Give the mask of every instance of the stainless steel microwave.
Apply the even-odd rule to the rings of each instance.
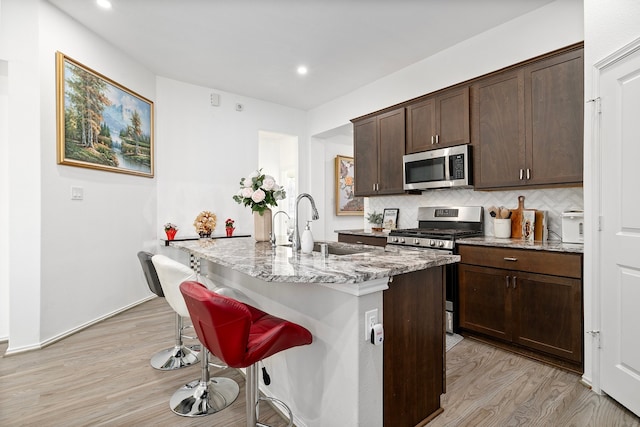
[[[471,154],[472,148],[468,145],[460,145],[405,155],[403,155],[404,190],[417,190],[456,187],[467,187],[472,185]]]

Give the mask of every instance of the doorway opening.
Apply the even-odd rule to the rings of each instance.
[[[298,137],[269,131],[259,131],[259,141],[258,162],[264,173],[273,176],[276,180],[277,184],[283,186],[286,192],[286,199],[278,201],[278,207],[271,208],[274,214],[279,211],[283,211],[287,214],[279,214],[275,219],[273,232],[276,237],[276,243],[281,244],[286,243],[294,229],[295,202],[298,192]]]

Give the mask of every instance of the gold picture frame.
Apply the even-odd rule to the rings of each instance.
[[[57,124],[57,160],[58,164],[150,177],[154,176],[154,103],[60,52],[56,52],[56,102]]]
[[[340,156],[336,156],[335,161],[335,187],[336,215],[340,216],[345,215],[364,215],[364,198],[355,196],[355,165],[353,157]]]

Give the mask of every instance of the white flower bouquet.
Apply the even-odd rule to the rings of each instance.
[[[253,212],[258,212],[261,216],[269,206],[276,206],[278,200],[282,200],[286,198],[286,193],[284,189],[278,185],[273,177],[262,173],[262,169],[258,169],[251,174],[246,178],[242,178],[240,182],[240,189],[237,194],[232,197],[236,202],[245,206],[250,206]]]

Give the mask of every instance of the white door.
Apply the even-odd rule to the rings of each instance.
[[[602,390],[636,414],[640,416],[640,44],[600,69],[601,130],[600,136],[602,224],[600,253],[601,337],[600,377]]]

